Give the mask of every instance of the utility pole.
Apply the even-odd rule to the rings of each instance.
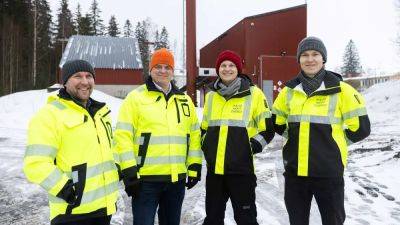
[[[187,84],[187,93],[191,98],[194,104],[197,106],[196,89],[196,78],[198,74],[198,70],[196,58],[196,0],[186,0],[186,52]]]
[[[33,40],[33,63],[32,67],[33,71],[33,88],[37,87],[36,86],[37,68],[37,0],[35,0],[33,4],[33,10],[34,14],[33,23],[34,28],[33,31],[34,35]]]

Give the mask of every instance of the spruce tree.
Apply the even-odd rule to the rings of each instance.
[[[109,21],[108,31],[108,35],[114,37],[118,36],[120,33],[116,19],[114,15],[112,15]]]
[[[132,29],[132,25],[129,19],[128,18],[125,22],[124,29],[123,33],[124,37],[132,37],[133,33]]]
[[[160,46],[163,48],[169,48],[168,32],[165,26],[163,26],[160,34]]]
[[[90,16],[94,35],[103,35],[105,30],[105,27],[102,20],[100,15],[101,11],[98,6],[98,2],[95,0],[93,0],[93,1],[90,7]]]
[[[350,40],[347,45],[345,49],[345,54],[344,52],[343,60],[342,73],[344,77],[348,77],[359,76],[361,73],[361,68],[359,55],[355,44],[353,40]]]
[[[36,52],[37,56],[36,61],[36,82],[34,88],[44,88],[56,80],[54,75],[55,67],[51,67],[52,61],[53,50],[54,52],[52,41],[51,39],[53,35],[52,26],[52,17],[49,5],[47,0],[35,0],[37,13],[36,14],[36,28],[37,32],[36,47]]]
[[[149,42],[149,35],[148,26],[145,21],[141,21],[143,22],[138,22],[135,28],[135,36],[138,42],[142,63],[144,80],[149,76],[149,61],[150,57]]]

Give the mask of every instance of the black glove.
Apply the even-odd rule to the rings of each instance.
[[[68,180],[66,184],[64,186],[56,196],[56,197],[60,198],[64,200],[69,204],[72,205],[75,203],[76,199],[76,197],[75,188],[72,180]]]
[[[255,154],[262,152],[263,149],[260,143],[253,138],[250,138],[250,141],[251,149],[254,155]]]
[[[186,186],[188,190],[194,187],[199,181],[199,179],[195,177],[188,177],[187,181],[185,185]]]
[[[133,178],[129,179],[124,179],[125,189],[127,195],[134,198],[139,196],[140,191],[141,187],[141,180],[136,178]]]

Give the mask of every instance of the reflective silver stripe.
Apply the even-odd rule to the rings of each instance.
[[[213,97],[214,99],[215,92],[211,92],[208,101],[209,99],[208,103],[207,108],[208,106],[207,115],[207,121],[211,121],[211,116],[213,101]]]
[[[255,117],[255,119],[254,119],[256,123],[258,123],[262,120],[266,119],[267,118],[271,118],[271,112],[269,111],[265,111],[267,112],[263,112]]]
[[[153,145],[170,144],[187,144],[187,137],[177,136],[151,136],[150,138],[149,145]],[[139,145],[142,145],[144,141],[144,139],[145,138],[141,137],[137,139],[136,139],[135,143]]]
[[[289,88],[287,88],[286,97],[286,101],[287,111],[290,112],[290,101],[292,100],[293,94],[293,89]]]
[[[191,127],[191,131],[195,131],[200,129],[200,127],[199,123],[195,123],[197,124],[193,124]]]
[[[337,104],[337,99],[338,95],[336,94],[332,95],[331,94],[330,99],[328,112],[328,116],[331,118],[334,118],[336,106]]]
[[[114,161],[119,162],[120,161],[119,156],[117,153],[113,153],[113,155]]]
[[[67,107],[65,106],[59,101],[56,100],[50,103],[50,104],[61,110],[63,110]]]
[[[343,121],[339,118],[335,118],[337,117],[330,118],[329,116],[323,116],[305,115],[290,115],[289,114],[287,122],[306,122],[324,124],[339,124]]]
[[[174,164],[185,163],[186,161],[186,156],[158,156],[150,157],[146,156],[144,164],[147,165],[167,164]],[[140,155],[138,158],[138,162],[140,162],[142,157]]]
[[[48,191],[56,185],[62,178],[62,172],[59,170],[55,168],[46,179],[41,182],[40,185],[41,186],[46,190]]]
[[[105,186],[83,194],[81,204],[86,204],[96,200],[105,196],[114,193],[112,192],[118,191],[118,181],[116,181]],[[52,203],[66,203],[63,199],[56,197],[52,195],[48,195],[49,201]]]
[[[107,185],[91,191],[84,193],[81,202],[81,204],[86,204],[92,202],[96,200],[104,197],[118,190],[118,180]]]
[[[360,116],[367,115],[367,111],[366,108],[358,108],[360,109],[353,110],[343,114],[342,116],[344,120],[350,119],[351,118]]]
[[[246,128],[250,120],[249,114],[250,116],[251,99],[252,95],[250,94],[245,97],[244,110],[242,118],[242,120],[246,122],[245,126]],[[253,87],[251,87],[250,90],[251,93],[253,93]]]
[[[78,171],[73,171],[70,177],[72,178],[73,183],[78,183],[79,180],[79,176]]]
[[[257,134],[257,135],[253,137],[257,142],[261,144],[262,148],[264,148],[267,144],[267,143],[263,136],[259,134]]]
[[[86,175],[86,179],[97,176],[103,173],[105,173],[109,171],[115,170],[117,169],[114,162],[112,161],[108,161],[101,163],[94,166],[88,167]]]
[[[188,157],[201,157],[203,156],[203,152],[199,149],[197,150],[189,150]]]
[[[246,127],[246,125],[244,121],[242,120],[233,120],[223,119],[221,120],[212,120],[208,122],[208,126],[210,127],[219,126],[224,126],[222,125],[229,126],[242,127]]]
[[[142,93],[145,89],[143,84],[142,86],[140,86],[137,88],[135,90],[140,93],[141,91]]]
[[[123,122],[117,122],[116,129],[123,130],[134,133],[134,126],[133,128],[132,124]]]
[[[287,116],[287,113],[284,112],[275,108],[273,108],[272,111],[273,114],[287,118],[288,114]]]
[[[53,158],[55,158],[57,154],[57,150],[55,147],[47,145],[33,144],[35,145],[28,145],[25,152],[25,157],[30,156],[47,156]]]
[[[133,150],[129,150],[128,152],[121,153],[119,156],[119,157],[122,163],[123,162],[130,161],[135,159],[134,153]]]

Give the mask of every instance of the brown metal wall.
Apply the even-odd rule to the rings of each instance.
[[[221,39],[217,38],[200,50],[200,67],[213,67],[218,52],[225,49],[232,49],[237,51],[244,59],[244,67],[243,72],[250,75],[254,74],[251,79],[261,87],[261,80],[259,79],[261,59],[262,61],[262,80],[273,80],[274,86],[279,81],[284,82],[288,80],[298,72],[299,68],[295,57],[298,43],[302,38],[306,37],[307,31],[307,9],[306,5],[302,5],[295,7],[281,10],[269,13],[248,17],[243,20],[227,31],[225,36]],[[286,52],[285,56],[281,56],[281,52]],[[276,95],[276,90],[273,95]]]
[[[200,51],[200,67],[213,68],[215,67],[215,62],[218,55],[221,51],[229,49],[234,51],[243,56],[245,51],[244,47],[245,45],[244,25],[244,21],[242,20],[217,38],[204,47]]]
[[[96,84],[127,84],[136,85],[143,84],[143,74],[142,70],[131,70],[119,69],[115,70],[111,69],[95,69],[96,77]]]

